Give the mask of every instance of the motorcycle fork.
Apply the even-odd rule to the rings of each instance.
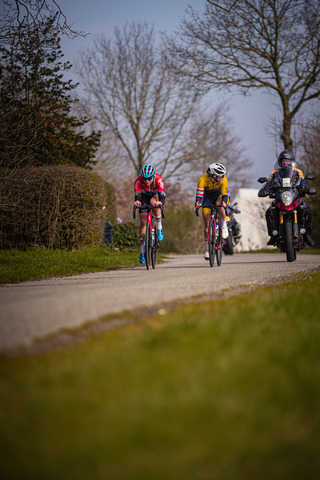
[[[299,230],[298,219],[297,210],[294,210],[293,213],[294,213],[294,217],[293,232],[295,238],[298,238],[300,235]]]
[[[294,210],[293,213],[293,234],[295,238],[298,238],[300,234],[299,231],[298,221],[297,210]],[[284,226],[284,214],[281,212],[279,212],[279,236],[281,240],[283,238]]]
[[[283,213],[281,212],[279,212],[279,235],[280,241],[282,240],[283,236],[283,229],[284,231],[283,222]]]

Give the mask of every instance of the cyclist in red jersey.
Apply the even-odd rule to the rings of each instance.
[[[140,176],[136,179],[134,184],[135,194],[135,200],[134,205],[138,207],[142,205],[150,205],[155,208],[153,209],[158,229],[158,241],[162,241],[164,237],[163,229],[161,219],[161,210],[159,206],[164,204],[166,196],[164,182],[160,175],[156,173],[155,167],[149,164],[142,167]],[[139,208],[140,218],[140,243],[141,251],[139,260],[141,264],[146,264],[145,251],[145,241],[144,237],[146,232],[147,216],[147,210],[144,208]]]

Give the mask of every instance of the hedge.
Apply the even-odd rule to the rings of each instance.
[[[73,166],[47,166],[30,168],[4,169],[0,170],[0,249],[24,249],[31,246],[36,246],[48,248],[64,248],[69,249],[89,247],[94,247],[102,244],[106,217],[114,224],[116,220],[116,202],[114,188],[103,180],[100,176],[85,169]]]
[[[115,247],[128,252],[138,252],[140,248],[139,233],[139,225],[131,221],[128,222],[121,223],[114,226],[113,237],[113,243]]]

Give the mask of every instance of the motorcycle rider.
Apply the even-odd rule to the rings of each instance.
[[[300,185],[303,189],[306,185],[303,173],[300,169],[295,168],[295,158],[293,153],[288,150],[284,150],[279,154],[278,161],[279,168],[275,169],[271,173],[268,181],[264,187],[264,189],[272,188],[272,179],[280,179],[292,176],[291,175],[300,177]],[[306,215],[307,213],[305,224],[306,232],[304,235],[304,240],[309,246],[313,246],[314,243],[311,237],[312,229],[312,212],[310,208],[305,203],[303,199],[302,201],[306,208]],[[273,231],[271,208],[273,201],[271,205],[266,212],[266,219],[268,231],[270,238],[266,245],[276,245],[277,241],[276,237],[272,235],[272,229]]]

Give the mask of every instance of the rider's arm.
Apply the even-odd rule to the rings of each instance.
[[[165,202],[166,196],[166,192],[164,191],[160,192],[158,192],[159,200],[163,205]]]
[[[306,184],[304,178],[303,172],[299,169],[293,169],[298,173],[300,180],[300,184],[299,186],[303,188],[307,187],[306,186]]]
[[[141,203],[142,197],[142,193],[140,192],[135,192],[135,201],[140,201]]]
[[[228,184],[227,177],[224,177],[224,178],[221,184],[221,185],[222,203],[226,204],[223,206],[226,206],[228,202]]]
[[[162,178],[158,173],[156,173],[155,178],[156,178],[155,185],[156,188],[158,193],[159,201],[160,202],[161,202],[163,206],[166,199],[166,192],[163,179]]]
[[[196,197],[195,204],[196,206],[200,206],[202,204],[204,192],[204,181],[203,177],[205,176],[203,176],[199,178],[197,186]]]
[[[142,197],[141,184],[141,180],[139,176],[134,183],[135,197],[135,202],[134,202],[136,205],[136,202],[140,202],[141,205]]]
[[[158,193],[159,201],[163,204],[165,203],[166,195],[164,182],[162,178],[159,174],[156,173],[155,178],[156,176],[156,186]]]
[[[273,170],[270,175],[268,180],[265,184],[261,189],[261,190],[265,190],[269,192],[270,192],[273,190],[274,186],[274,180],[280,177],[279,170]]]

